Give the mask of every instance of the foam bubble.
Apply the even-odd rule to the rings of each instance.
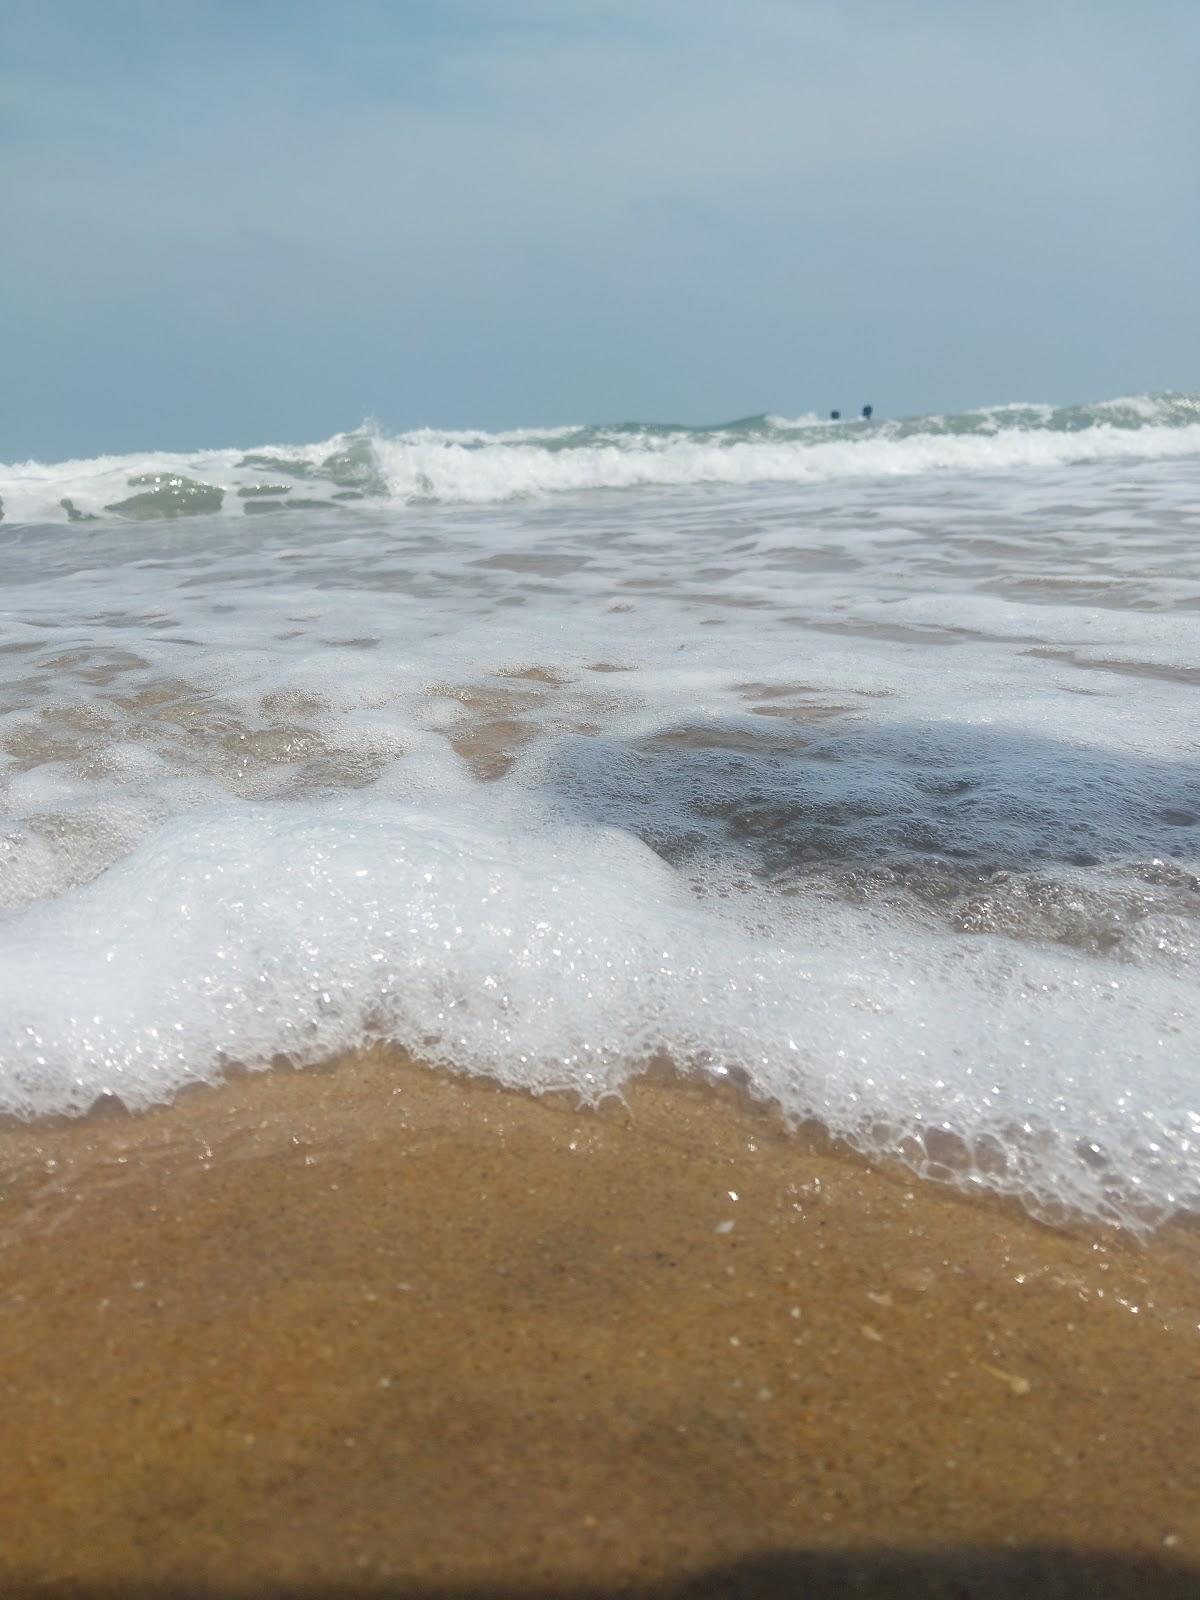
[[[21,1115],[85,1109],[102,1092],[142,1107],[235,1061],[264,1066],[284,1052],[301,1064],[383,1037],[421,1056],[534,1090],[571,1089],[590,1101],[616,1089],[641,1062],[661,1053],[713,1075],[737,1072],[794,1118],[815,1116],[869,1149],[903,1155],[934,1172],[959,1160],[959,1175],[1051,1205],[1143,1220],[1194,1197],[1196,1120],[1169,1109],[1191,1063],[1196,993],[1150,971],[1121,972],[983,938],[966,945],[877,907],[855,911],[727,897],[698,902],[655,854],[625,833],[525,816],[481,819],[478,808],[422,810],[343,802],[321,806],[244,809],[172,824],[93,885],[26,913],[0,930],[1,1109]]]
[[[0,1110],[81,1112],[104,1092],[144,1106],[239,1062],[312,1061],[380,1037],[422,1056],[534,1089],[566,1087],[594,1099],[664,1052],[689,1070],[735,1076],[753,1093],[931,1173],[1022,1195],[1043,1216],[1072,1208],[1141,1225],[1200,1193],[1200,1113],[1194,1045],[1200,998],[1200,768],[1195,716],[1200,530],[1190,463],[1126,461],[981,474],[708,489],[494,507],[343,511],[2,529],[10,613],[0,647]],[[340,446],[311,453],[342,476],[379,468]]]

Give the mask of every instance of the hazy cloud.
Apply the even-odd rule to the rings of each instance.
[[[0,338],[6,372],[0,408],[0,457],[318,435],[374,414],[389,423],[497,424],[650,415],[694,418],[872,400],[890,412],[1022,397],[1061,398],[1195,384],[1200,349],[1189,281],[1200,238],[1196,175],[1200,12],[1184,3],[969,6],[912,0],[813,3],[695,0],[293,4],[184,0],[107,0],[105,5],[8,0],[0,20]]]

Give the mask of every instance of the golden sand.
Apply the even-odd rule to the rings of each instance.
[[[1006,1206],[964,1198],[786,1131],[731,1097],[677,1082],[645,1083],[597,1113],[435,1073],[380,1050],[326,1072],[275,1071],[190,1094],[165,1111],[0,1132],[0,1593],[407,1595],[457,1593],[1148,1595],[1200,1594],[1200,1427],[1200,1254],[1196,1232],[1169,1228],[1152,1243],[1046,1229]]]

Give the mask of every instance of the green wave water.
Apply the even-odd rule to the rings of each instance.
[[[0,467],[0,515],[17,522],[58,522],[100,519],[136,522],[213,514],[252,515],[433,502],[483,504],[554,495],[709,484],[782,483],[1001,471],[1121,458],[1165,459],[1200,454],[1200,394],[1168,393],[1069,405],[1009,404],[956,413],[840,420],[759,414],[711,424],[635,421],[491,431],[424,428],[392,433],[372,423],[317,443],[108,456],[59,463],[25,462]]]

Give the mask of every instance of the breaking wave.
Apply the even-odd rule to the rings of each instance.
[[[712,426],[630,423],[491,431],[422,429],[392,434],[371,424],[318,443],[176,453],[157,452],[46,464],[34,461],[0,467],[0,515],[12,522],[139,521],[218,513],[248,515],[430,503],[490,504],[523,498],[635,489],[902,478],[932,473],[980,473],[1130,458],[1154,460],[1200,455],[1200,395],[1138,395],[1083,406],[1014,405],[896,420],[839,422],[760,415]]]

